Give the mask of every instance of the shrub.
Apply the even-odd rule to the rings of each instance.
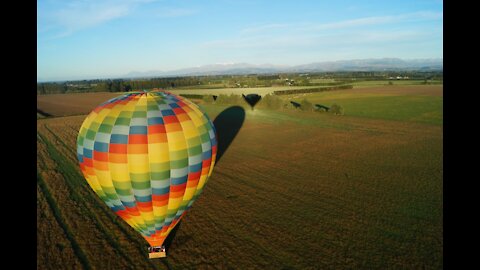
[[[261,107],[264,107],[270,109],[275,109],[273,110],[279,109],[283,107],[283,103],[282,99],[277,96],[273,94],[268,94],[263,97],[258,105]]]
[[[242,101],[242,96],[233,94],[228,95],[224,94],[220,94],[217,98],[216,103],[219,104],[227,104],[242,105],[245,103],[243,102]],[[213,101],[213,99],[210,95],[210,97]]]
[[[353,85],[340,85],[338,86],[327,87],[309,88],[305,89],[287,90],[279,90],[272,92],[276,95],[287,95],[294,94],[307,93],[320,92],[333,90],[348,89],[352,89],[353,87]]]
[[[310,103],[307,99],[303,99],[300,104],[301,104],[301,105],[300,109],[304,111],[311,111],[313,110],[313,106],[312,103]]]
[[[336,115],[342,115],[344,114],[344,110],[342,106],[335,104],[333,104],[330,108],[329,112],[330,112]]]
[[[212,95],[204,95],[202,99],[204,102],[204,103],[209,104],[213,103],[214,100],[213,99]]]
[[[192,94],[181,94],[179,95],[188,99],[204,99],[204,95]]]

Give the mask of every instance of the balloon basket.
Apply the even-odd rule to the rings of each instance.
[[[149,247],[149,259],[160,258],[166,257],[166,253],[165,246],[155,246],[153,247]]]

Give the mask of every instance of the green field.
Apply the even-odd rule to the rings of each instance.
[[[314,104],[321,104],[329,107],[333,104],[340,104],[345,110],[345,114],[350,116],[365,117],[375,119],[380,119],[406,121],[412,121],[439,125],[443,125],[443,103],[442,86],[419,86],[399,87],[395,86],[377,87],[337,91],[330,91],[297,95],[282,96],[283,99],[299,102],[304,98]]]
[[[352,81],[351,84],[352,84],[357,88],[367,87],[378,86],[390,86],[390,82],[393,85],[423,85],[425,81],[423,80],[367,80],[363,81],[359,80],[360,81]],[[439,85],[443,84],[443,81],[439,81],[429,80],[428,82],[431,84]]]
[[[309,82],[312,83],[333,83],[338,82],[334,79],[310,79]]]
[[[237,135],[215,167],[202,195],[180,223],[166,259],[148,260],[146,250],[147,242],[109,209],[91,190],[81,175],[75,155],[77,132],[86,115],[37,119],[37,264],[39,269],[81,268],[112,269],[412,269],[443,269],[443,86],[421,86],[395,87],[366,88],[284,96],[285,101],[300,101],[304,98],[323,105],[340,104],[345,110],[345,116],[289,109],[275,110],[245,108],[245,119]],[[232,105],[199,103],[213,120]],[[44,99],[42,112],[67,114],[65,106],[58,109],[55,104],[65,104],[57,95],[54,103]],[[88,111],[98,105],[97,100],[85,98],[82,109]]]

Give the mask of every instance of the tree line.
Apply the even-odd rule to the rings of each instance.
[[[199,89],[212,88],[241,88],[260,87],[283,86],[339,86],[362,80],[384,80],[390,77],[403,76],[407,76],[413,80],[443,80],[443,71],[430,71],[426,72],[412,71],[385,71],[383,72],[323,72],[301,73],[261,74],[235,75],[213,75],[158,78],[116,79],[102,79],[75,81],[53,82],[41,82],[37,83],[37,94],[41,95],[46,94],[57,94],[81,92],[124,92],[134,90],[146,90],[156,88],[166,89],[179,88]]]
[[[37,83],[37,94],[57,94],[81,92],[123,92],[142,89],[163,88],[172,88],[177,87],[198,85],[201,84],[200,80],[195,77],[175,77],[173,78],[136,79],[132,80],[127,79],[99,80],[67,81],[65,82],[49,82]]]

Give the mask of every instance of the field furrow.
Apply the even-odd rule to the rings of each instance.
[[[58,210],[58,207],[49,193],[45,196],[46,187],[43,180],[40,175],[37,175],[37,241],[42,244],[37,246],[37,269],[84,269],[90,265],[81,259],[86,257],[78,249],[78,245],[71,236],[66,234],[70,229],[66,228],[62,218]],[[57,208],[57,212],[52,210]],[[51,254],[57,254],[52,257]]]
[[[56,149],[54,145],[44,137],[39,134],[46,147],[46,151],[54,164],[58,164],[58,167],[45,171],[51,180],[56,179],[55,184],[52,188],[52,193],[57,195],[55,201],[61,202],[61,207],[65,213],[65,222],[71,226],[76,233],[80,233],[83,237],[78,240],[78,244],[85,252],[86,256],[92,265],[106,265],[109,267],[120,267],[125,270],[131,268],[136,264],[131,257],[140,256],[146,256],[146,246],[143,251],[136,246],[132,246],[128,236],[121,232],[115,224],[112,224],[112,218],[118,219],[112,212],[107,216],[105,211],[99,211],[99,207],[106,207],[96,200],[93,193],[85,183],[80,173],[69,160],[64,158]],[[155,267],[146,260],[143,266],[149,268]],[[103,256],[98,256],[98,251],[102,252]],[[121,256],[121,261],[118,256]],[[127,247],[122,246],[121,243]]]

